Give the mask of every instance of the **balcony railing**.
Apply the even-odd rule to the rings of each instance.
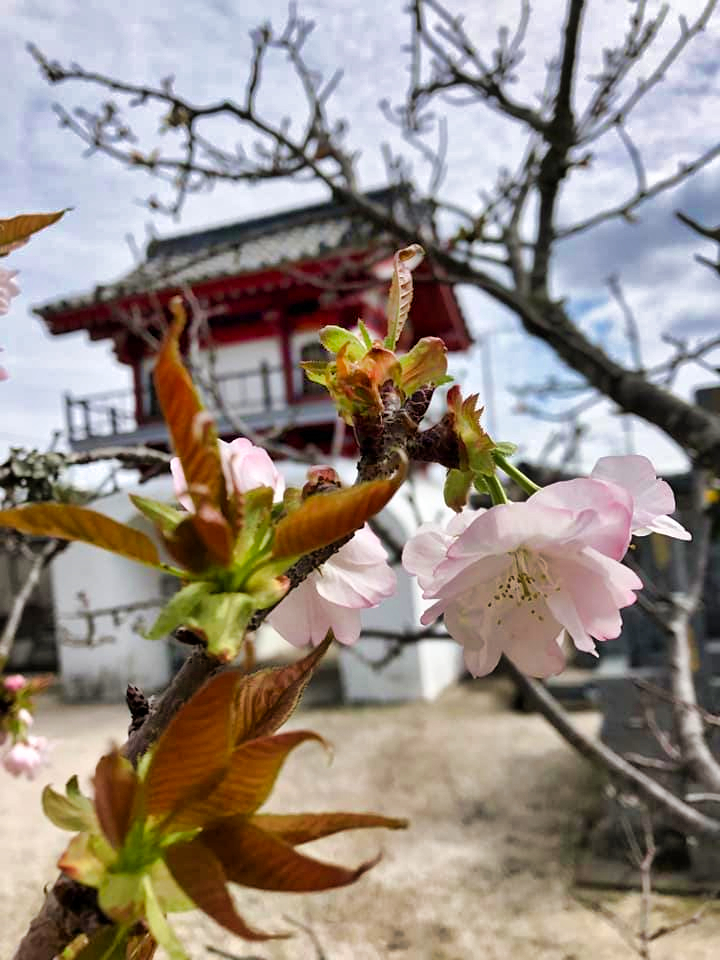
[[[139,401],[133,391],[113,391],[82,397],[66,396],[66,423],[69,442],[76,450],[116,443],[141,442],[163,442],[167,437],[154,391],[150,385]],[[314,402],[319,398],[312,395],[288,399],[283,367],[261,363],[256,369],[217,374],[214,381],[222,404],[214,403],[211,394],[204,398],[209,409],[222,420],[223,413],[229,417],[236,416],[257,429],[296,423],[306,423],[329,419],[324,408],[327,404]],[[305,398],[313,402],[304,404]]]

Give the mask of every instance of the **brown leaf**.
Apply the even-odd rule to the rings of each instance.
[[[409,313],[413,295],[412,269],[419,263],[419,259],[424,255],[424,249],[418,244],[413,244],[396,252],[393,259],[394,263],[394,269],[387,306],[387,336],[385,340],[385,345],[389,350],[394,350],[400,337]],[[415,260],[412,266],[407,266],[410,260]]]
[[[70,208],[65,209],[51,213],[29,214],[19,215],[12,218],[0,220],[0,247],[5,247],[11,244],[20,242],[27,239],[33,234],[57,222]]]
[[[142,532],[120,523],[101,513],[78,506],[50,503],[35,503],[0,511],[0,526],[10,527],[23,533],[87,543],[145,564],[156,567],[162,565],[154,543]]]
[[[234,542],[231,529],[221,511],[211,506],[207,503],[203,503],[199,508],[197,513],[191,517],[191,521],[199,537],[207,549],[214,563],[227,567],[231,563]]]
[[[216,508],[222,507],[225,500],[225,484],[216,429],[208,413],[204,410],[188,372],[183,363],[179,348],[179,338],[185,322],[184,312],[180,299],[176,298],[171,304],[175,319],[160,349],[154,371],[155,390],[172,439],[174,449],[181,461],[189,494],[197,511],[204,502]]]
[[[306,500],[293,512],[279,522],[276,528],[273,549],[274,556],[297,556],[308,553],[341,539],[361,528],[367,520],[380,511],[390,500],[405,478],[406,472],[406,460],[393,476],[355,485],[345,489],[311,497]]]
[[[188,570],[195,572],[205,571],[213,563],[210,552],[200,536],[195,524],[193,515],[188,515],[177,527],[172,533],[161,534],[163,542],[169,554],[175,561]]]
[[[234,745],[235,708],[241,675],[236,671],[227,671],[214,676],[176,713],[155,747],[146,779],[146,810],[149,815],[168,814],[182,804],[190,801],[200,792],[209,790],[227,770]]]
[[[392,818],[370,813],[356,813],[333,812],[327,813],[275,814],[256,814],[246,821],[252,825],[293,846],[311,842],[346,830],[372,828],[403,829],[408,826],[408,821],[404,819]]]
[[[97,764],[93,781],[94,787],[94,804],[99,823],[106,838],[115,849],[119,849],[122,845],[132,821],[138,784],[137,776],[130,762],[120,754],[118,749],[114,748],[112,752],[102,757]]]
[[[320,735],[307,731],[293,731],[247,741],[241,744],[233,751],[228,771],[218,785],[200,795],[196,792],[192,800],[177,810],[172,819],[173,825],[178,828],[202,826],[224,818],[253,813],[267,800],[283,765],[290,752],[302,743],[311,740],[326,745]]]
[[[291,845],[267,833],[246,821],[237,820],[219,825],[211,830],[203,832],[203,841],[217,856],[229,881],[261,890],[306,893],[330,889],[351,884],[379,861],[378,857],[353,869],[316,860],[296,851]]]
[[[280,728],[293,712],[320,660],[332,642],[330,635],[325,641],[301,659],[289,665],[260,671],[243,677],[238,690],[236,720],[236,727],[234,737],[236,744],[249,740],[270,735]]]
[[[237,913],[226,887],[227,878],[216,854],[207,847],[199,837],[188,842],[171,846],[166,852],[165,861],[176,882],[197,907],[226,929],[248,941],[261,941],[288,937],[287,934],[267,934],[250,927]]]

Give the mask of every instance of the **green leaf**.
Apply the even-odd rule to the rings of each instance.
[[[91,801],[87,798],[81,795],[77,799],[73,796],[64,796],[56,792],[49,785],[44,788],[42,795],[42,807],[45,814],[51,822],[61,829],[74,832],[80,832],[95,829],[97,824]]]
[[[273,734],[292,715],[303,693],[317,666],[332,642],[330,634],[322,643],[303,658],[289,665],[260,671],[243,677],[237,689],[234,738],[236,744],[253,739]]]
[[[127,930],[114,925],[104,925],[89,938],[84,934],[78,935],[65,949],[60,956],[60,960],[125,960],[126,954]]]
[[[187,621],[187,626],[203,634],[207,643],[207,653],[224,662],[229,662],[237,655],[243,644],[247,625],[256,607],[253,597],[244,592],[205,594],[200,596],[197,606],[192,616]]]
[[[358,327],[360,331],[365,347],[369,352],[373,345],[373,341],[371,336],[366,325],[361,318],[358,322]]]
[[[143,915],[143,893],[142,886],[143,872],[120,872],[108,871],[98,888],[98,903],[101,909],[107,916],[120,923],[132,924]]]
[[[359,813],[331,812],[326,813],[276,814],[257,814],[246,820],[250,825],[254,826],[292,846],[300,845],[348,830],[374,828],[403,829],[408,826],[408,820],[385,817],[377,814]]]
[[[172,533],[182,521],[188,518],[187,511],[178,509],[168,504],[139,496],[131,493],[128,497],[141,513],[154,524],[164,533]]]
[[[146,919],[151,932],[158,943],[166,952],[171,960],[190,960],[182,945],[167,921],[158,901],[150,878],[146,875],[142,881],[144,896]]]
[[[88,886],[99,887],[106,874],[106,864],[98,857],[93,848],[91,834],[84,832],[73,837],[58,862],[58,868],[70,878]]]
[[[104,835],[115,849],[122,847],[133,817],[138,786],[138,778],[130,762],[116,748],[100,759],[96,767],[94,779],[94,805],[98,820]]]
[[[499,442],[494,444],[494,451],[505,457],[511,457],[518,449],[518,445],[510,442]]]
[[[204,844],[201,836],[186,843],[175,845],[167,850],[165,856],[167,865],[177,884],[203,912],[224,928],[246,940],[256,942],[286,937],[286,934],[269,934],[253,929],[240,917],[226,888],[227,879],[220,861],[215,853]]]
[[[25,240],[35,233],[57,222],[70,208],[50,213],[28,214],[20,215],[7,219],[0,219],[0,248]]]
[[[302,361],[300,365],[308,379],[312,382],[325,386],[327,385],[327,372],[330,364],[324,361]]]
[[[453,379],[447,376],[447,349],[444,343],[440,338],[432,337],[425,337],[418,341],[410,351],[399,359],[402,371],[401,386],[406,395],[411,395],[417,390],[431,383],[436,386]]]
[[[203,841],[215,854],[220,861],[229,881],[260,890],[302,893],[318,892],[351,884],[378,862],[379,857],[351,869],[317,860],[295,850],[290,844],[246,821],[238,819],[231,823],[223,823],[202,833]]]
[[[179,348],[179,338],[185,323],[185,313],[179,298],[174,298],[170,305],[175,318],[159,352],[154,371],[155,390],[172,439],[173,446],[181,462],[189,494],[197,511],[204,502],[218,509],[224,505],[226,493],[217,433],[211,417],[203,407],[187,370],[183,363]]]
[[[361,528],[367,520],[380,511],[390,500],[405,478],[407,463],[403,463],[393,476],[355,485],[345,489],[313,496],[305,500],[299,508],[278,523],[273,544],[273,555],[278,556],[300,556],[334,542]]]
[[[413,244],[396,252],[393,259],[394,269],[387,306],[387,335],[384,342],[385,346],[388,350],[394,350],[400,337],[409,313],[413,295],[412,268],[408,266],[408,262],[424,255],[424,249],[418,244]],[[418,259],[413,266],[417,265]]]
[[[160,557],[153,542],[142,532],[122,524],[103,514],[83,507],[51,503],[36,503],[0,511],[0,526],[10,527],[23,533],[87,543],[153,567],[161,567]]]
[[[366,352],[365,348],[358,338],[351,332],[344,328],[333,325],[329,325],[322,328],[319,332],[319,338],[324,347],[332,354],[337,354],[341,348],[347,344],[347,349],[346,354],[349,360],[359,360]]]
[[[206,582],[193,582],[180,589],[169,601],[160,613],[152,627],[145,635],[147,639],[152,640],[162,639],[184,624],[190,619],[202,596],[210,591],[211,585]]]
[[[457,512],[461,512],[467,502],[468,495],[473,478],[472,471],[464,471],[457,469],[449,469],[446,478],[444,486],[444,499],[447,506]]]

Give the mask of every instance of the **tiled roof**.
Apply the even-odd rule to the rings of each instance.
[[[36,307],[33,311],[44,317],[114,301],[129,294],[164,290],[272,268],[285,264],[314,259],[334,251],[365,248],[377,234],[371,225],[350,213],[346,207],[332,201],[268,216],[151,241],[146,252],[146,260],[115,282],[98,286],[89,292]],[[389,206],[400,197],[395,189],[385,189],[367,193],[366,198],[380,205]]]

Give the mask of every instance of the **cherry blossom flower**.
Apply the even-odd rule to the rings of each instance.
[[[667,482],[658,478],[654,466],[648,458],[638,455],[602,457],[598,460],[591,474],[592,478],[612,483],[625,489],[633,499],[632,533],[636,536],[646,536],[653,532],[682,540],[689,540],[693,537],[679,522],[669,516],[676,508],[674,495],[671,488]]]
[[[33,779],[41,768],[48,762],[49,744],[45,737],[29,736],[25,740],[17,742],[2,758],[2,764],[9,773],[14,776],[24,775],[29,779]]]
[[[549,486],[522,503],[503,504],[475,514],[467,511],[452,520],[445,530],[426,523],[404,548],[403,567],[418,577],[425,598],[437,600],[420,618],[425,625],[444,613],[446,629],[465,649],[465,664],[475,677],[492,672],[504,652],[525,673],[542,678],[562,671],[565,662],[560,643],[566,630],[579,650],[596,654],[595,642],[618,637],[622,626],[619,610],[633,603],[642,584],[635,574],[618,562],[629,542],[632,502],[621,488],[595,481],[583,480]]]
[[[0,316],[6,315],[10,307],[12,298],[16,296],[20,293],[20,288],[15,280],[18,271],[0,268]]]
[[[6,676],[3,681],[3,684],[8,691],[13,692],[17,692],[25,687],[27,682],[25,676],[18,674]]]
[[[34,722],[34,718],[30,711],[25,708],[20,708],[17,712],[17,718],[20,723],[27,728],[32,726]]]
[[[358,639],[361,628],[360,609],[376,606],[396,590],[396,576],[387,563],[387,554],[380,541],[366,525],[330,559],[289,593],[269,615],[267,622],[290,643],[298,647],[320,644],[330,628],[340,643],[351,644]]]
[[[274,491],[276,500],[281,499],[284,491],[284,480],[266,451],[245,438],[238,438],[229,443],[219,440],[220,451],[224,475],[228,491],[241,494],[261,486],[271,487]],[[170,465],[176,496],[181,505],[190,512],[194,512],[194,506],[188,493],[187,484],[179,458],[173,457]]]

